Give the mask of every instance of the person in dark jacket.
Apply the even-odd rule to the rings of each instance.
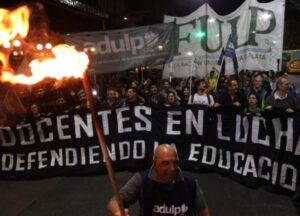
[[[244,109],[245,105],[245,101],[244,96],[238,89],[238,84],[236,80],[229,80],[226,85],[226,90],[222,93],[218,99],[216,105],[215,103],[215,107],[224,106],[233,106],[239,108]]]
[[[132,87],[128,87],[126,90],[126,93],[125,106],[131,106],[144,105],[145,101],[144,102],[144,98],[143,98],[137,94],[137,92],[136,88]]]
[[[149,91],[149,92],[145,97],[145,104],[148,105],[152,105],[163,106],[165,100],[163,96],[160,93],[157,85],[155,84],[150,84]]]
[[[176,150],[171,145],[165,144],[161,144],[156,149],[154,155],[153,164],[150,170],[135,174],[120,191],[121,199],[125,208],[125,214],[121,215],[120,209],[115,197],[110,200],[107,207],[109,215],[114,216],[130,216],[128,206],[139,200],[140,206],[140,215],[144,216],[153,215],[165,215],[166,212],[169,215],[210,216],[206,202],[197,180],[191,173],[181,171],[181,170],[178,166],[178,156]]]

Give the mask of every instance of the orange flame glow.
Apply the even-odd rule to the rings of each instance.
[[[11,11],[4,9],[0,9],[0,45],[11,40],[16,38],[18,36],[22,37],[20,38],[25,38],[27,35],[29,27],[29,23],[30,11],[28,7],[27,6],[23,6],[23,7],[18,8],[15,10]]]
[[[54,78],[58,80],[62,79],[62,78],[66,77],[83,78],[83,73],[87,68],[88,62],[89,62],[88,58],[86,54],[82,52],[78,52],[73,48],[69,46],[64,44],[65,45],[60,45],[56,46],[52,49],[53,55],[54,53],[55,58],[49,58],[43,61],[33,60],[29,65],[32,72],[32,76],[26,76],[22,74],[16,75],[11,74],[13,73],[7,72],[3,72],[2,75],[1,80],[5,82],[5,81],[10,82],[14,84],[18,83],[29,84],[33,84],[38,82],[42,80],[47,77]]]
[[[69,77],[82,78],[84,72],[87,68],[89,61],[87,54],[83,52],[78,52],[72,47],[65,44],[61,44],[52,48],[53,57],[51,57],[40,59],[35,59],[29,63],[31,70],[31,76],[27,76],[24,74],[15,74],[9,63],[9,56],[12,49],[4,49],[0,50],[0,60],[2,63],[2,74],[0,70],[0,82],[9,82],[13,84],[21,83],[30,85],[38,82],[47,77],[59,80],[65,77]],[[28,7],[24,6],[17,9],[11,12],[0,8],[0,45],[13,40],[26,37],[29,29],[29,17],[30,13]]]

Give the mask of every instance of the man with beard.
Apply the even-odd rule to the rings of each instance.
[[[64,97],[65,96],[59,95],[56,100],[55,102],[54,113],[55,114],[57,115],[62,114],[69,113],[72,109],[67,103]]]

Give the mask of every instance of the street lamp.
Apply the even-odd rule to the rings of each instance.
[[[269,20],[270,19],[272,15],[270,13],[266,12],[262,14],[261,13],[260,18],[263,20]]]
[[[195,32],[194,33],[194,37],[198,39],[201,39],[205,37],[206,36],[206,32],[202,31],[200,30],[202,29],[199,30]]]

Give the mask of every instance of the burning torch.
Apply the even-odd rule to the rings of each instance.
[[[69,77],[82,78],[83,84],[87,97],[96,131],[97,137],[111,183],[114,193],[122,215],[124,215],[124,210],[121,199],[112,164],[107,148],[101,126],[96,112],[94,100],[92,96],[91,87],[89,82],[87,68],[88,68],[89,60],[86,53],[77,51],[72,47],[65,44],[60,44],[52,48],[53,56],[41,59],[35,59],[29,63],[31,70],[31,76],[27,76],[24,74],[20,74],[16,75],[9,64],[9,55],[12,50],[0,50],[0,60],[2,63],[2,73],[0,73],[0,82],[9,82],[16,85],[17,83],[30,85],[41,81],[47,77],[53,78],[59,80]],[[4,45],[16,39],[24,39],[28,35],[30,11],[27,6],[23,6],[12,11],[9,11],[4,9],[0,9],[0,16],[2,23],[0,21],[0,46],[6,47]]]

